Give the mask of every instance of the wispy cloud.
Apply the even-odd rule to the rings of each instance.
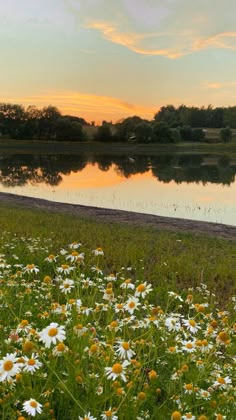
[[[100,121],[104,119],[108,119],[117,120],[123,117],[129,116],[137,114],[142,116],[145,118],[152,118],[156,109],[137,104],[133,104],[123,101],[119,98],[107,96],[90,94],[77,92],[64,91],[62,92],[50,92],[44,95],[39,95],[12,97],[1,97],[1,102],[22,103],[24,106],[33,105],[40,107],[51,105],[57,106],[63,114],[70,113],[84,118],[90,121],[95,119]]]
[[[208,48],[227,49],[229,49],[236,50],[236,32],[222,32],[210,37],[204,39],[198,40],[194,42],[194,50],[200,50]]]
[[[236,87],[236,82],[204,82],[203,85],[204,88],[209,89],[218,90],[232,87]]]

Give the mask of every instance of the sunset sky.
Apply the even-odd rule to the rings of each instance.
[[[123,117],[138,115],[151,119],[160,106],[168,104],[205,105],[221,106],[236,105],[236,25],[235,21],[236,9],[236,0],[45,0],[0,0],[0,40],[1,44],[0,101],[42,106],[51,104],[59,107],[63,114],[68,113],[99,122],[104,119],[115,122]]]

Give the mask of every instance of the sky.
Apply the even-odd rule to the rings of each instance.
[[[230,0],[42,0],[0,0],[0,43],[1,47],[0,88],[0,102],[8,102],[41,107],[49,105],[56,105],[63,114],[76,115],[97,123],[105,120],[114,122],[132,115],[137,115],[151,120],[161,106],[172,104],[176,106],[183,104],[190,106],[225,106],[236,105],[236,79],[235,75],[236,61],[236,0]]]

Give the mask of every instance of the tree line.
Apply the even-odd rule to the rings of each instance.
[[[111,122],[103,121],[101,125],[96,128],[94,123],[89,123],[84,119],[79,117],[68,115],[62,115],[58,108],[51,105],[40,109],[34,106],[30,106],[26,108],[21,105],[16,104],[0,103],[0,136],[5,138],[20,139],[80,141],[92,140],[106,142],[134,142],[147,143],[151,142],[160,143],[176,143],[180,141],[202,142],[206,140],[207,129],[212,128],[219,129],[221,141],[231,141],[232,135],[232,128],[236,128],[236,106],[230,107],[220,107],[214,108],[210,105],[207,107],[188,107],[184,105],[177,107],[171,105],[163,106],[154,116],[153,120],[149,121],[138,116],[134,116],[123,119],[114,124]]]

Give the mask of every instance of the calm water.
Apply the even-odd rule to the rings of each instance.
[[[226,156],[200,155],[188,155],[134,156],[58,155],[0,155],[0,191],[40,198],[44,198],[54,201],[133,211],[165,216],[186,218],[196,220],[203,220],[227,224],[236,225],[236,184],[235,180],[236,168],[236,162]]]

